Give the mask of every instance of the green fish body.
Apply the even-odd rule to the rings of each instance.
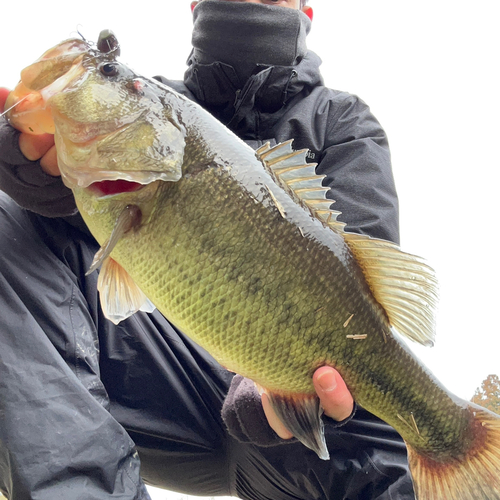
[[[54,119],[59,163],[65,183],[73,190],[80,213],[102,247],[92,270],[102,264],[99,281],[103,310],[112,321],[119,321],[139,309],[151,310],[150,301],[174,324],[213,355],[223,366],[255,381],[267,393],[276,412],[295,435],[322,458],[328,458],[312,376],[317,367],[330,365],[339,371],[358,404],[392,425],[407,442],[410,465],[418,499],[500,499],[500,479],[492,471],[500,469],[500,418],[486,410],[456,398],[443,387],[406,346],[401,336],[432,345],[436,291],[434,273],[421,259],[404,253],[392,243],[345,232],[311,164],[305,162],[306,151],[293,152],[290,142],[254,152],[204,110],[167,87],[137,75],[117,60],[113,51],[92,50],[81,40],[70,69],[46,86],[47,77],[56,65],[38,64],[22,84],[43,96]],[[15,109],[9,119],[15,124]]]

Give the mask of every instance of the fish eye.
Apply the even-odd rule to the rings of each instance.
[[[118,65],[114,63],[103,63],[99,68],[101,74],[107,77],[111,77],[117,75],[118,73]]]

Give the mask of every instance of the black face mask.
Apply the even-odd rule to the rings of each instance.
[[[223,0],[202,0],[194,10],[194,24],[192,41],[195,60],[202,64],[209,64],[218,61],[231,65],[240,76],[249,76],[257,65],[288,66],[296,64],[307,52],[306,37],[311,27],[311,21],[302,11],[285,7]]]

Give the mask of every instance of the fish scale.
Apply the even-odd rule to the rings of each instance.
[[[162,267],[153,265],[154,273],[145,274],[151,263],[142,256],[155,253],[155,240],[143,236],[150,231],[145,226],[130,238],[124,238],[115,250],[114,258],[128,269],[133,278],[137,276],[145,293],[157,304],[166,304],[162,309],[168,318],[183,318],[175,323],[204,347],[215,354],[229,368],[249,376],[265,387],[286,392],[313,393],[312,373],[328,352],[335,352],[335,366],[341,368],[346,364],[341,351],[347,351],[352,359],[369,356],[375,346],[385,345],[380,327],[369,320],[369,314],[356,314],[349,326],[349,331],[368,333],[367,341],[358,342],[347,339],[343,324],[353,311],[366,309],[365,301],[349,287],[349,277],[342,265],[330,269],[335,279],[323,271],[325,259],[332,260],[328,248],[305,238],[298,239],[295,227],[275,213],[271,214],[278,222],[278,228],[270,224],[265,232],[259,224],[259,235],[248,244],[248,232],[261,216],[268,216],[269,210],[248,197],[244,206],[236,203],[227,211],[225,192],[233,192],[237,185],[228,176],[226,189],[221,182],[216,183],[205,178],[193,177],[165,186],[156,220],[149,221],[163,236],[162,246],[170,239],[174,242]],[[250,349],[231,352],[232,343],[226,343],[227,331],[239,339],[251,339]],[[249,280],[255,280],[257,263],[268,262],[260,271],[261,294],[250,294]],[[261,366],[248,367],[254,349],[268,355]],[[288,303],[296,310],[285,321],[276,321],[281,306]],[[209,187],[203,198],[207,202],[192,204],[193,192],[197,192],[200,184]],[[178,212],[182,213],[181,221],[174,225],[168,223]],[[320,316],[315,313],[319,302],[325,306]],[[300,374],[296,363],[300,358],[304,370]],[[318,318],[308,329],[308,317]],[[220,304],[220,297],[231,297],[230,301]],[[314,350],[306,349],[311,346],[310,339],[316,341]],[[307,260],[303,258],[304,247],[310,256]],[[292,249],[284,255],[281,247]],[[218,328],[210,328],[207,318]],[[216,175],[210,170],[204,177]],[[135,240],[139,246],[131,252]],[[324,342],[317,342],[318,335],[322,336]],[[343,284],[338,274],[345,274]],[[285,354],[280,358],[276,358],[276,352]],[[270,338],[275,348],[270,350]],[[182,249],[178,255],[174,248]],[[190,281],[196,283],[194,291]],[[233,311],[233,317],[225,319]]]
[[[230,331],[234,333],[248,329],[248,337],[253,339],[251,344],[269,353],[268,338],[278,338],[293,358],[303,356],[305,339],[315,337],[317,331],[324,337],[324,343],[317,343],[316,351],[308,356],[321,358],[331,342],[330,333],[336,324],[344,337],[342,325],[351,312],[348,308],[349,297],[345,295],[345,305],[340,309],[339,299],[349,287],[336,287],[335,308],[325,305],[335,315],[316,314],[318,297],[331,295],[328,285],[329,279],[324,272],[319,272],[328,250],[303,238],[298,241],[296,228],[275,213],[271,215],[278,220],[281,232],[270,224],[267,231],[261,230],[258,238],[248,245],[248,231],[252,230],[260,214],[268,216],[269,210],[248,197],[244,206],[235,204],[229,213],[225,204],[226,197],[224,193],[234,191],[236,184],[228,178],[227,187],[219,195],[214,188],[223,186],[208,179],[190,177],[175,184],[167,185],[161,195],[165,199],[151,224],[164,235],[164,241],[173,241],[164,267],[150,266],[141,258],[126,264],[130,274],[141,276],[141,284],[145,295],[159,297],[155,302],[168,304],[167,317],[186,316],[178,327],[196,332],[192,337],[209,350],[221,345],[218,336]],[[124,240],[115,249],[114,258],[121,263],[136,255],[141,255],[141,249],[131,254],[130,249],[136,242],[150,253],[155,253],[155,241],[143,236],[150,230],[145,227]],[[313,392],[311,377],[314,367],[308,359],[306,376],[292,376],[291,372],[276,366],[279,381],[258,380],[264,387],[279,388],[284,381],[297,379],[290,392]],[[205,203],[192,203],[192,190],[197,192],[200,185],[215,186],[204,194]],[[308,246],[311,254],[318,254],[314,258],[303,260],[301,246]],[[216,331],[207,328],[203,317],[210,317],[214,324],[219,326]],[[174,225],[167,224],[178,212],[182,213],[181,221]],[[279,313],[288,303],[294,312],[285,316]],[[284,256],[281,248],[283,244],[292,250]],[[234,362],[225,364],[231,369],[238,370]],[[220,304],[220,297],[230,297],[229,301]],[[257,274],[256,269],[263,262],[267,263]],[[210,171],[202,176],[211,178],[215,174]],[[197,311],[194,317],[182,311]],[[238,357],[247,358],[249,353],[241,352]],[[221,357],[232,359],[231,355],[220,353]],[[255,276],[259,277],[260,286],[255,285]],[[235,316],[225,320],[232,311]],[[181,248],[180,254],[175,253],[175,248]],[[310,334],[305,334],[308,323]],[[304,311],[298,313],[301,304]],[[267,335],[260,334],[266,329]],[[168,295],[160,292],[168,290]],[[311,299],[304,301],[305,295]]]
[[[433,345],[437,286],[432,269],[417,257],[402,252],[396,244],[345,232],[340,213],[332,210],[320,177],[315,177],[314,164],[306,164],[307,151],[293,151],[291,141],[272,147],[267,143],[255,153],[203,109],[158,82],[139,76],[116,59],[118,51],[102,52],[79,40],[60,43],[22,73],[27,76],[9,99],[11,124],[26,132],[55,128],[58,160],[64,182],[72,189],[80,212],[101,246],[91,270],[101,267],[98,283],[104,315],[116,323],[138,310],[152,311],[148,297],[169,320],[211,353],[224,366],[254,380],[266,392],[277,415],[298,439],[324,459],[328,458],[312,376],[317,367],[328,365],[337,368],[358,404],[386,421],[401,434],[407,444],[410,467],[418,500],[500,500],[500,421],[499,417],[448,392],[409,350],[402,338]],[[117,189],[98,189],[103,182],[118,181]],[[113,65],[112,78],[101,72],[102,64]],[[134,188],[119,190],[130,181]]]

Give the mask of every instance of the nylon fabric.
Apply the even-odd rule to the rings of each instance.
[[[95,277],[90,277],[85,284],[81,280],[81,258],[91,258],[91,250],[80,238],[68,245],[61,244],[73,229],[62,221],[55,219],[46,225],[33,223],[34,215],[19,208],[1,192],[0,229],[1,238],[0,287],[2,310],[0,365],[0,488],[12,499],[38,499],[71,498],[74,491],[85,491],[84,497],[90,500],[106,498],[145,499],[149,497],[139,477],[140,462],[132,441],[125,431],[109,414],[109,398],[100,377],[98,337],[96,328],[98,309],[85,293],[96,286]]]
[[[232,77],[234,69],[224,63],[201,64],[191,57],[184,84],[168,80],[158,75],[157,79],[199,102],[218,119],[250,145],[283,142],[293,138],[293,149],[309,149],[307,160],[318,164],[316,174],[326,176],[322,184],[331,188],[326,196],[336,202],[334,209],[342,212],[338,220],[347,223],[345,230],[399,243],[399,225],[398,202],[392,171],[388,141],[385,132],[366,104],[357,96],[325,87],[319,71],[321,59],[311,51],[295,66],[268,67],[250,77],[240,90]]]

